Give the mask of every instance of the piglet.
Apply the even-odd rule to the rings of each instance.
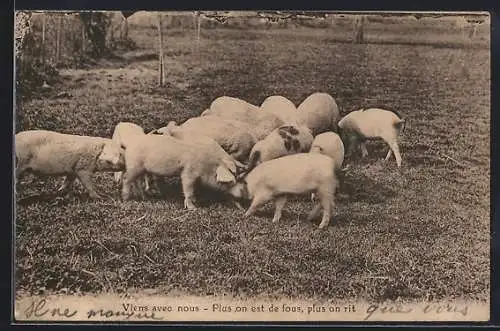
[[[340,135],[347,148],[349,154],[360,144],[362,155],[365,158],[368,154],[366,147],[366,140],[373,139],[383,139],[389,146],[389,150],[385,159],[387,162],[394,152],[396,162],[398,167],[401,167],[402,160],[398,143],[398,138],[400,134],[404,129],[405,124],[405,120],[394,111],[386,110],[378,108],[370,108],[350,112],[339,121],[338,126],[340,130]]]
[[[337,185],[334,160],[328,156],[317,153],[299,153],[282,157],[261,163],[248,173],[242,176],[227,190],[234,198],[252,200],[251,204],[245,214],[245,218],[252,215],[258,207],[271,200],[275,201],[275,210],[273,222],[279,222],[288,195],[306,194],[315,192],[320,201],[308,215],[308,220],[315,219],[322,206],[323,216],[319,228],[323,228],[328,225],[335,208],[334,198]]]

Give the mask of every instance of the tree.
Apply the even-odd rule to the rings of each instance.
[[[95,58],[99,58],[106,54],[108,50],[106,43],[106,39],[107,31],[111,24],[111,19],[107,13],[101,12],[95,12],[90,11],[86,12],[81,12],[79,16],[83,24],[85,30],[85,34],[87,35],[90,42],[89,52],[91,56]]]
[[[29,12],[17,11],[15,14],[15,54],[16,58],[20,58],[23,49],[25,45],[27,37],[29,38],[31,13]]]
[[[356,17],[355,22],[355,37],[354,39],[355,43],[363,43],[364,41],[364,32],[366,21],[366,16],[364,15],[360,15],[362,16]]]
[[[128,17],[132,16],[135,12],[136,11],[121,11],[121,12],[123,16],[123,22],[122,39],[126,40],[127,38],[128,40]]]

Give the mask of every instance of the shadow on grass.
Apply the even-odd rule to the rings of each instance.
[[[360,202],[364,202],[372,204],[379,204],[384,202],[387,200],[396,196],[396,192],[395,191],[365,175],[360,173],[353,174],[347,173],[344,178],[344,181],[337,197],[339,203]]]
[[[17,200],[16,204],[20,206],[27,206],[38,203],[45,202],[50,202],[59,197],[59,198],[63,198],[63,196],[59,194],[51,193],[39,193],[41,194],[36,194],[21,198],[21,199]]]
[[[363,226],[367,225],[371,223],[376,219],[371,215],[354,215],[349,212],[344,212],[340,213],[336,212],[333,216],[330,222],[330,226],[344,227],[355,226]]]
[[[439,155],[432,151],[428,145],[421,143],[417,143],[412,146],[408,146],[407,151],[410,152],[405,154],[405,158],[404,160],[407,165],[411,167],[420,165],[433,166],[435,167],[446,164],[446,160]]]
[[[107,200],[112,201],[111,195],[105,194],[101,194],[101,199],[94,199],[89,196],[87,192],[81,192],[74,190],[65,193],[55,192],[47,192],[29,195],[30,196],[23,197],[16,201],[17,206],[28,206],[39,203],[48,203],[53,206],[61,206],[70,204],[75,203],[90,203],[88,202]]]
[[[164,200],[173,201],[177,203],[183,203],[184,199],[181,182],[179,178],[166,178],[160,192],[160,187],[155,187],[151,193],[145,197],[148,200]],[[215,203],[217,203],[232,206],[231,197],[227,194],[220,192],[197,183],[195,186],[195,205],[199,207],[205,208]]]

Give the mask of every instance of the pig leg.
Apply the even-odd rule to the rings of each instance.
[[[149,192],[150,188],[149,181],[149,177],[146,173],[144,176],[145,190],[147,192]]]
[[[153,175],[149,174],[145,174],[144,176],[145,192],[145,193],[150,194],[152,193],[153,186],[157,185],[156,183],[157,177]]]
[[[402,161],[398,144],[396,140],[394,140],[389,143],[389,146],[392,151],[393,152],[396,159],[397,166],[400,167],[401,167],[401,165]]]
[[[287,201],[287,197],[285,196],[280,196],[282,197],[277,197],[275,201],[275,211],[274,216],[272,222],[275,223],[279,221],[282,215],[282,211]]]
[[[397,143],[394,143],[392,147],[393,152],[395,156],[398,167],[401,167],[402,159],[400,154],[399,147]]]
[[[78,171],[76,175],[77,177],[85,188],[89,193],[89,196],[93,199],[99,199],[100,197],[98,193],[95,190],[93,186],[91,178],[92,174],[92,172],[88,171]]]
[[[307,217],[307,221],[309,222],[313,220],[317,217],[319,212],[321,208],[321,204],[319,203],[317,203],[310,212]]]
[[[390,150],[386,157],[386,161],[388,160],[392,153],[394,154],[396,161],[398,167],[401,167],[402,160],[398,144],[398,138],[396,133],[392,133],[394,134],[387,134],[386,136],[382,136],[382,138],[388,145],[390,149]]]
[[[161,176],[156,176],[154,182],[158,190],[162,196],[165,196],[167,193],[166,188],[165,177]]]
[[[259,206],[267,202],[272,199],[272,195],[270,193],[266,192],[258,192],[254,197],[251,204],[246,212],[244,216],[247,217],[253,215]]]
[[[141,171],[130,168],[132,169],[127,169],[123,176],[122,193],[121,191],[122,201],[126,201],[130,199],[130,192],[133,185],[134,187],[135,180],[140,176],[141,172]]]
[[[193,202],[195,201],[194,193],[194,189],[196,180],[196,178],[190,174],[189,174],[188,170],[186,170],[181,173],[181,178],[183,193],[185,198],[184,201],[184,207],[188,209],[189,210],[194,210],[197,208],[196,207]]]
[[[322,197],[321,205],[323,206],[323,215],[322,220],[319,226],[319,230],[325,227],[329,224],[331,218],[333,206],[332,207],[333,200],[328,197]]]
[[[16,179],[19,180],[20,180],[21,176],[25,173],[28,168],[26,165],[23,165],[19,163],[19,164],[16,165]]]
[[[387,161],[389,160],[392,155],[392,149],[389,148],[389,150],[384,160]]]
[[[335,190],[332,186],[333,192],[330,187],[325,187],[327,188],[322,189],[317,193],[320,197],[321,206],[323,207],[323,216],[321,222],[319,226],[319,230],[325,227],[329,224],[332,214],[334,210],[334,200]]]
[[[77,177],[73,174],[69,175],[67,175],[64,179],[63,183],[62,184],[57,191],[61,193],[63,193],[67,191],[71,185],[72,184],[73,184],[76,178]]]
[[[355,134],[350,134],[348,138],[348,147],[347,154],[350,156],[348,157],[352,157],[356,149],[358,144],[358,140]]]
[[[145,194],[144,190],[140,184],[140,178],[138,177],[133,183],[134,191],[136,191],[139,195],[141,200],[145,200]]]
[[[368,156],[368,152],[366,146],[366,141],[362,141],[360,144],[361,154],[362,152],[362,157],[364,158]]]
[[[238,210],[244,210],[244,209],[240,202],[236,201],[237,200],[232,200],[233,204],[235,205]]]
[[[115,172],[114,175],[114,179],[115,183],[120,184],[122,181],[123,173],[121,172]]]

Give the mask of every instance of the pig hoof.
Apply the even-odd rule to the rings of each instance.
[[[189,202],[185,202],[184,205],[185,208],[189,210],[193,210],[197,209],[195,205],[190,201]]]
[[[239,202],[234,202],[234,204],[237,208],[237,209],[241,210],[245,210],[244,209]]]

